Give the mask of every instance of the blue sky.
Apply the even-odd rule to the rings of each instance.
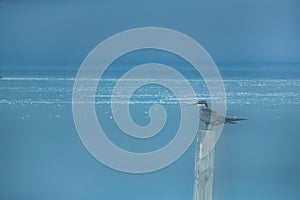
[[[100,42],[112,35],[128,29],[147,26],[156,26],[174,29],[190,36],[203,45],[216,62],[247,62],[294,63],[300,61],[300,11],[300,0],[253,0],[249,1],[233,0],[221,1],[213,0],[181,1],[177,0],[169,1],[154,0],[150,1],[133,0],[129,1],[104,0],[100,1],[85,1],[81,0],[73,1],[54,1],[44,0],[16,1],[0,0],[0,65],[21,64],[56,65],[79,65],[88,53],[92,49]]]

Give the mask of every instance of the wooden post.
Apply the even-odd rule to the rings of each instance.
[[[212,200],[213,186],[214,163],[214,149],[213,149],[204,157],[203,158],[201,149],[204,143],[205,136],[208,134],[214,136],[214,132],[213,131],[205,130],[201,130],[203,131],[199,131],[197,135],[195,159],[194,181],[194,189],[193,200]]]

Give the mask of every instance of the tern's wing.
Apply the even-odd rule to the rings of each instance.
[[[216,112],[212,110],[210,110],[211,114],[211,124],[216,124],[214,125],[220,124],[225,122],[225,117],[222,116]]]

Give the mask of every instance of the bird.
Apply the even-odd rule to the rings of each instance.
[[[206,130],[210,130],[212,129],[212,127],[217,125],[224,124],[236,124],[237,121],[242,121],[247,119],[239,118],[231,118],[225,117],[210,109],[208,106],[207,102],[204,100],[200,100],[196,103],[191,105],[194,107],[199,107],[200,109],[199,111],[200,115],[199,117],[201,121],[203,121],[206,125]],[[210,125],[210,129],[209,128]]]

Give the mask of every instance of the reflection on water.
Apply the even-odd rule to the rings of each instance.
[[[46,78],[42,77],[36,78],[30,78],[3,78],[0,83],[0,104],[19,104],[24,105],[28,104],[32,105],[37,104],[72,104],[71,100],[74,78]],[[300,80],[281,80],[224,80],[224,84],[226,89],[227,103],[240,105],[247,104],[272,105],[291,104],[300,104]],[[138,92],[134,93],[130,102],[121,101],[127,97],[120,95],[116,97],[121,100],[116,103],[145,104],[152,104],[156,103],[167,104],[176,104],[177,100],[176,96],[164,88],[154,85],[150,85],[141,88]],[[118,79],[102,79],[100,87],[98,87],[95,97],[96,99],[96,104],[110,104],[113,89]],[[189,80],[195,91],[200,99],[210,99],[204,80],[193,80]],[[171,82],[176,88],[181,86],[180,82],[173,80],[165,80],[167,82]],[[192,99],[181,99],[189,104]],[[127,80],[133,82],[136,80]]]

